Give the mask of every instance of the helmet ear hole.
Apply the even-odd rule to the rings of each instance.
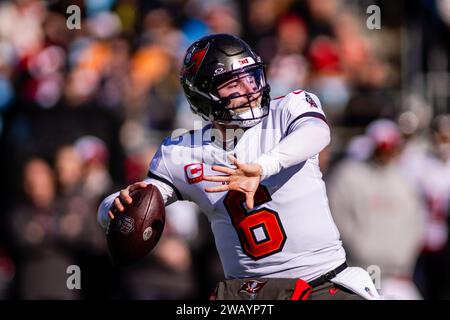
[[[223,97],[225,98],[221,98],[218,102],[218,104],[221,108],[225,108],[230,104],[231,98],[232,97]]]

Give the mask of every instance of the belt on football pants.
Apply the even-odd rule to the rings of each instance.
[[[345,261],[343,264],[319,277],[307,283],[313,288],[321,285],[324,283],[329,281],[337,275],[348,267],[347,263]]]

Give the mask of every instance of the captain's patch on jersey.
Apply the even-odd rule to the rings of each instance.
[[[188,183],[191,184],[199,182],[203,180],[203,164],[201,163],[195,163],[193,164],[189,164],[184,167],[185,171],[186,178]]]

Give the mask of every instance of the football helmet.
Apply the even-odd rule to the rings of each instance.
[[[200,39],[194,43],[187,49],[180,75],[180,81],[192,111],[207,120],[229,125],[233,124],[242,127],[250,127],[255,125],[268,115],[270,100],[270,88],[266,81],[265,66],[260,57],[253,52],[249,45],[242,40],[234,36],[226,34],[214,34]]]

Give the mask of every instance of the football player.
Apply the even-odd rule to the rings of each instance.
[[[213,299],[340,299],[377,298],[378,294],[367,272],[360,268],[348,268],[338,230],[331,216],[324,184],[318,163],[318,153],[330,143],[330,131],[319,100],[314,94],[299,90],[271,100],[264,65],[261,59],[243,40],[228,34],[215,34],[200,39],[189,47],[185,56],[180,76],[181,84],[192,111],[211,123],[200,129],[175,137],[165,138],[150,164],[147,178],[107,197],[100,205],[98,215],[100,223],[104,226],[124,209],[124,204],[131,202],[130,191],[152,184],[159,189],[167,206],[175,201],[186,200],[195,202],[209,218],[226,279],[217,286]]]

